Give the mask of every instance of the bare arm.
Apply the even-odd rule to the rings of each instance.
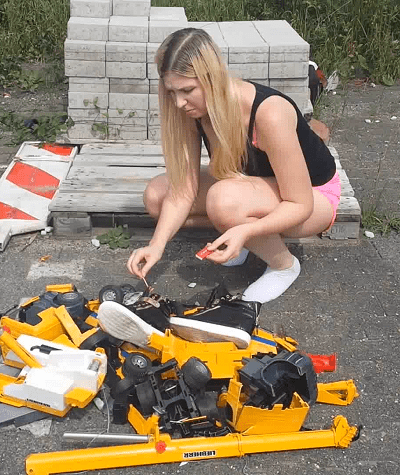
[[[307,220],[313,210],[313,195],[310,177],[304,157],[298,139],[296,130],[297,124],[297,115],[291,104],[282,98],[274,97],[271,102],[261,104],[256,115],[256,128],[258,147],[266,152],[274,172],[282,201],[267,215],[259,219],[252,219],[248,222],[232,227],[226,231],[209,246],[209,250],[215,250],[224,243],[227,247],[223,250],[212,254],[207,258],[214,262],[221,263],[237,256],[246,241],[255,237],[281,233]]]
[[[141,278],[146,276],[153,265],[161,258],[166,246],[167,242],[171,240],[185,222],[195,201],[198,192],[201,149],[201,139],[193,120],[193,126],[190,132],[191,136],[189,154],[191,160],[192,166],[187,175],[186,180],[181,189],[174,193],[171,186],[163,202],[160,215],[152,238],[147,246],[134,251],[128,261],[127,266],[129,271]]]
[[[280,233],[307,220],[313,209],[313,196],[311,182],[304,156],[299,143],[296,131],[297,123],[297,116],[293,107],[284,98],[274,97],[271,104],[261,104],[256,116],[256,129],[258,146],[267,153],[276,178],[282,202],[268,215],[248,225],[249,238],[258,235]]]

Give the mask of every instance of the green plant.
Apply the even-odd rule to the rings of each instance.
[[[31,70],[29,71],[22,71],[19,76],[16,80],[17,85],[22,89],[27,90],[32,92],[38,89],[40,85],[41,85],[45,82],[43,77],[39,71],[35,70]]]
[[[107,140],[111,138],[115,138],[119,137],[126,120],[132,118],[136,115],[135,111],[130,111],[125,114],[125,110],[117,108],[117,111],[122,120],[116,121],[110,118],[108,112],[102,112],[98,104],[100,98],[96,97],[91,102],[88,98],[83,100],[83,105],[86,107],[93,106],[97,114],[93,121],[92,127],[91,128],[94,134],[100,134],[103,140]]]
[[[129,237],[130,239],[129,233],[125,232],[122,226],[117,227],[112,229],[106,233],[102,234],[97,237],[101,245],[102,244],[107,244],[111,249],[124,248],[129,248]]]
[[[373,231],[381,233],[386,236],[392,231],[400,232],[400,217],[396,216],[393,214],[381,213],[377,212],[376,207],[369,207],[362,210],[362,226],[364,229]]]
[[[13,146],[18,145],[25,141],[37,141],[52,142],[56,141],[58,135],[64,132],[73,125],[73,121],[64,113],[51,113],[38,116],[37,119],[27,119],[23,116],[17,113],[10,111],[0,110],[0,130],[9,133],[9,142],[6,144]]]
[[[7,87],[15,83],[22,71],[21,66],[22,62],[22,58],[18,57],[3,56],[3,58],[0,54],[0,84]]]
[[[46,59],[50,57],[62,57],[63,45],[67,31],[67,25],[70,14],[69,0],[3,0],[1,8],[0,51],[0,56],[22,56],[26,59]]]

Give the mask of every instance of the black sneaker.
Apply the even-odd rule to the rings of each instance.
[[[208,308],[201,309],[196,313],[192,313],[188,314],[190,310],[182,315],[170,316],[170,326],[173,332],[180,337],[193,342],[212,342],[231,341],[239,348],[247,348],[250,342],[252,334],[257,322],[257,318],[262,304],[255,302],[248,302],[231,296],[227,296],[220,299]]]

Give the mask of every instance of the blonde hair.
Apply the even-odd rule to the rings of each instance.
[[[204,30],[192,28],[186,28],[173,33],[166,38],[157,52],[156,61],[160,78],[159,85],[159,101],[161,117],[161,134],[163,151],[165,158],[169,177],[174,189],[183,184],[188,171],[193,171],[192,167],[193,163],[190,159],[188,142],[190,137],[187,131],[193,129],[193,119],[187,116],[185,112],[177,108],[172,97],[166,91],[163,79],[167,72],[173,72],[183,76],[198,79],[204,91],[208,114],[214,131],[218,140],[218,144],[213,151],[213,158],[211,164],[211,173],[215,178],[220,179],[231,177],[242,173],[243,168],[247,160],[247,136],[238,96],[232,89],[231,79],[221,56],[219,49],[212,39]]]

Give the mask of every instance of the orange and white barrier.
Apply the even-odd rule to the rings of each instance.
[[[26,142],[21,147],[13,160],[0,179],[0,252],[4,249],[12,235],[44,229],[47,225],[49,214],[49,205],[59,187],[60,183],[66,176],[77,152],[77,147],[63,145],[43,144],[31,142]]]

